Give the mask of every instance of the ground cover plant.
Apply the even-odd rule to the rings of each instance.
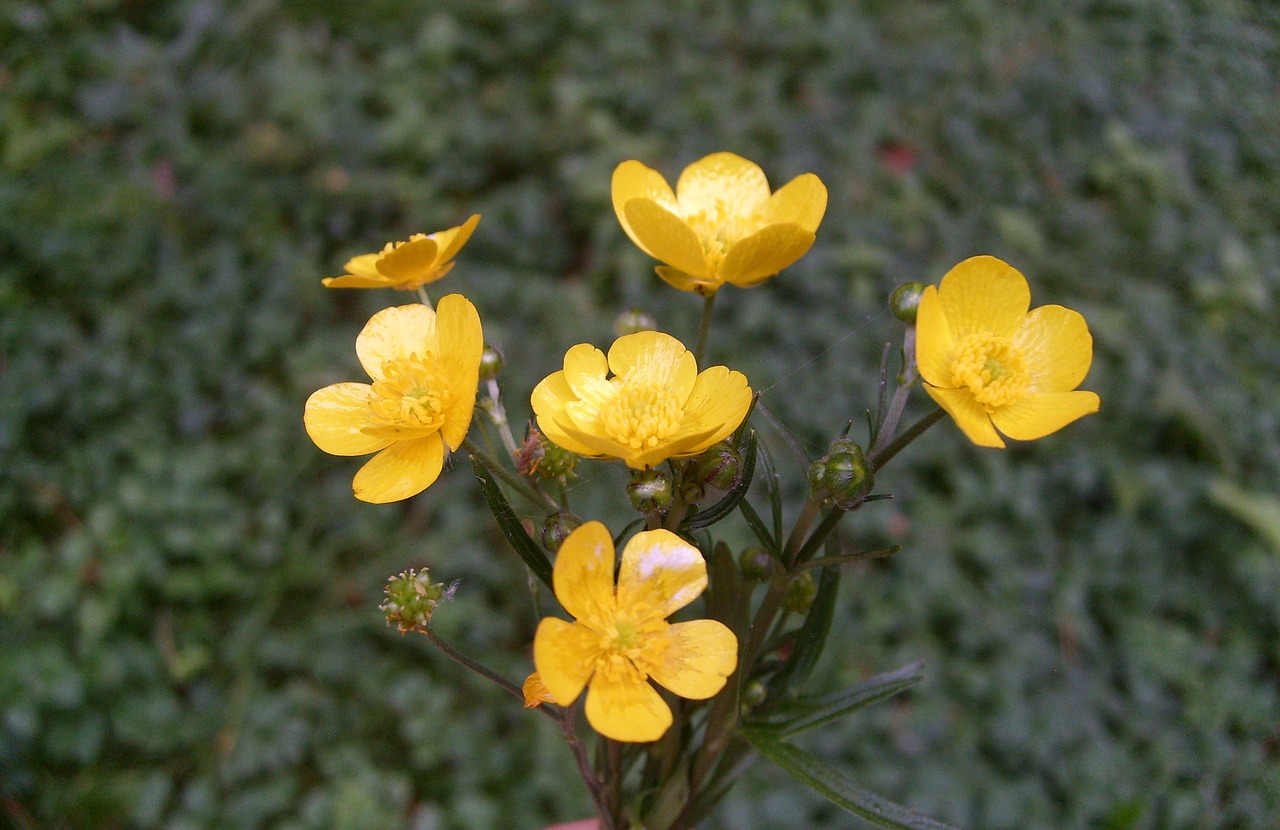
[[[718,310],[753,348],[712,341],[713,360],[733,358],[812,453],[843,426],[824,402],[868,389],[890,318],[884,297],[906,278],[935,282],[952,263],[982,251],[1014,263],[1046,295],[1087,315],[1096,341],[1090,383],[1105,403],[1071,435],[995,454],[934,428],[883,484],[912,509],[886,502],[870,545],[906,544],[908,551],[852,570],[834,624],[845,636],[811,681],[830,688],[921,658],[927,677],[905,699],[806,742],[866,786],[954,824],[973,827],[1265,827],[1280,808],[1280,604],[1277,285],[1280,281],[1280,118],[1273,104],[1280,20],[1266,3],[1078,2],[1047,10],[986,3],[678,3],[667,8],[557,3],[54,2],[10,4],[0,14],[0,378],[0,813],[19,827],[534,827],[590,807],[549,728],[386,627],[377,608],[387,573],[445,561],[468,587],[434,624],[518,678],[536,620],[503,606],[513,587],[478,492],[369,509],[350,498],[351,465],[317,453],[301,428],[301,404],[314,389],[356,376],[350,339],[379,303],[318,288],[349,256],[484,213],[468,249],[468,290],[487,310],[486,337],[550,366],[578,339],[611,340],[609,309],[633,305],[689,331],[698,311],[657,289],[648,260],[624,239],[609,204],[608,175],[624,158],[672,159],[667,175],[708,152],[729,147],[787,177],[818,170],[832,194],[819,243],[782,281],[741,293]],[[847,827],[843,816],[762,765],[708,827]]]

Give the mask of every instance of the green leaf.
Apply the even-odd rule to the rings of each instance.
[[[783,538],[782,526],[783,522],[781,490],[780,479],[771,454],[768,449],[767,444],[761,443],[759,447],[760,459],[764,467],[766,487],[770,500],[774,538],[779,541],[778,549],[779,557],[781,552],[780,543]]]
[[[771,730],[744,726],[740,732],[757,750],[795,778],[837,806],[878,826],[895,830],[958,830],[954,826],[927,817],[858,786],[841,773],[801,750],[778,739]]]
[[[748,603],[743,602],[743,581],[740,569],[728,545],[722,541],[715,545],[713,552],[708,558],[708,585],[705,597],[707,617],[724,623],[741,639],[748,626]]]
[[[750,528],[760,542],[777,560],[781,561],[780,546],[777,537],[773,536],[755,510],[748,501],[744,500],[738,504],[739,509]]]
[[[530,569],[541,581],[554,590],[552,583],[552,565],[540,546],[528,535],[489,469],[473,454],[471,460],[474,471],[484,497],[500,529],[512,547]]]
[[[1267,494],[1246,491],[1227,479],[1217,479],[1210,484],[1209,495],[1213,502],[1245,524],[1277,554],[1280,555],[1280,497]]]
[[[755,431],[748,429],[744,434],[744,441],[742,471],[739,482],[717,503],[691,517],[684,523],[683,528],[689,530],[705,528],[721,520],[730,514],[745,496],[753,479],[757,455],[757,439]]]
[[[886,547],[844,554],[825,556],[807,561],[798,566],[799,571],[820,567],[836,566],[869,559],[888,557],[902,550],[902,545],[892,545]]]
[[[763,719],[751,725],[767,729],[778,738],[786,738],[832,722],[865,707],[895,695],[912,687],[923,678],[924,661],[920,660],[889,672],[878,674],[838,692],[820,696],[806,696],[784,703],[778,708],[770,710]]]
[[[820,657],[832,624],[840,577],[839,567],[829,567],[822,570],[816,595],[803,624],[800,628],[793,647],[784,665],[770,681],[770,698],[783,698],[789,690],[802,684],[808,678]]]

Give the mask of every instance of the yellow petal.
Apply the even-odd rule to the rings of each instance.
[[[714,443],[736,430],[745,417],[750,405],[752,393],[743,374],[723,366],[712,366],[698,375],[693,390],[685,404],[686,420],[684,426],[692,432],[712,430],[719,436],[709,443]]]
[[[699,550],[670,531],[660,529],[636,533],[624,547],[617,588],[618,607],[622,613],[643,606],[651,608],[658,618],[664,619],[695,600],[707,586],[706,564]]]
[[[553,570],[553,585],[555,594],[565,610],[577,619],[597,630],[602,630],[614,615],[614,574],[615,554],[612,539],[606,526],[596,520],[580,526],[567,537],[559,549]],[[544,673],[550,688],[555,691]]]
[[[670,209],[674,208],[676,203],[675,196],[665,179],[659,172],[635,160],[623,161],[615,170],[612,179],[612,200],[615,212],[624,230],[636,245],[649,255],[658,258],[636,235],[627,220],[624,208],[627,202],[638,198],[651,200]]]
[[[353,482],[354,495],[360,500],[372,503],[388,503],[408,498],[423,491],[437,479],[443,466],[444,448],[439,433],[433,433],[427,437],[394,443],[377,454],[358,471]]]
[[[708,270],[702,246],[696,234],[685,221],[668,209],[649,199],[640,198],[628,201],[624,206],[624,214],[636,239],[643,241],[642,246],[650,255],[675,268],[697,278],[708,277]]]
[[[645,680],[627,675],[611,677],[598,672],[592,679],[585,705],[585,713],[590,724],[600,734],[617,741],[632,742],[654,742],[663,735],[672,723],[671,710],[654,688]]]
[[[481,321],[473,304],[462,295],[452,294],[442,298],[437,305],[435,321],[440,363],[448,382],[448,395],[441,432],[444,440],[451,450],[456,450],[462,443],[468,431],[474,409],[479,379],[478,374],[484,345]]]
[[[723,283],[716,275],[703,278],[695,278],[677,269],[666,266],[656,266],[655,271],[659,277],[676,289],[686,291],[693,292],[705,297],[716,292]]]
[[[412,304],[386,308],[376,313],[366,324],[356,341],[357,356],[362,366],[372,379],[381,381],[383,364],[389,360],[406,358],[413,354],[424,356],[429,352],[436,352],[438,348],[435,315],[431,309],[421,304]]]
[[[609,365],[604,353],[590,344],[576,344],[565,353],[563,375],[565,380],[577,399],[589,402],[593,408],[597,408],[613,395],[613,388],[606,379]]]
[[[797,260],[807,252],[815,240],[814,234],[795,224],[780,224],[768,226],[733,244],[726,254],[719,271],[720,277],[725,281],[741,287],[750,287],[766,280]]]
[[[349,275],[361,277],[375,278],[387,283],[386,278],[378,272],[376,264],[382,253],[370,253],[356,256],[343,265]]]
[[[828,201],[828,190],[817,176],[810,172],[797,177],[773,194],[769,202],[767,215],[770,223],[794,223],[811,233],[815,233],[825,213]]]
[[[320,449],[333,455],[346,456],[364,455],[384,448],[391,442],[388,438],[369,435],[361,430],[378,425],[369,404],[374,396],[371,385],[350,382],[331,385],[313,393],[305,403],[304,422],[307,433]]]
[[[938,295],[938,290],[933,286],[927,286],[922,294],[917,310],[916,329],[916,356],[918,371],[926,382],[935,386],[949,388],[954,385],[951,369],[952,352],[955,341]]]
[[[442,265],[453,259],[470,238],[481,218],[480,214],[473,214],[462,225],[432,234],[439,248],[438,259]]]
[[[719,152],[705,157],[686,167],[677,181],[676,194],[681,213],[687,216],[701,211],[716,212],[718,208],[726,210],[731,216],[742,217],[748,215],[770,198],[770,190],[764,173],[758,165],[733,153]],[[674,266],[678,264],[659,256]]]
[[[569,425],[563,426],[556,418],[543,415],[538,415],[537,420],[538,429],[554,444],[570,452],[587,457],[605,457],[609,453],[602,452],[591,444],[583,442],[579,436],[583,434]]]
[[[556,420],[555,426],[570,442],[570,446],[560,445],[568,449],[574,444],[587,448],[586,452],[575,451],[590,457],[605,457],[623,459],[630,466],[639,469],[644,468],[633,464],[628,459],[636,452],[627,446],[605,435],[579,427],[573,416],[575,412],[583,412],[581,402],[570,405],[567,409],[569,418]],[[596,428],[595,421],[590,421],[589,425],[592,430]]]
[[[663,654],[663,663],[651,668],[651,679],[681,697],[696,700],[708,699],[718,693],[737,667],[738,645],[736,636],[722,623],[712,620],[696,620],[675,624],[650,636],[667,640],[668,645]]]
[[[384,253],[377,262],[378,271],[396,282],[417,282],[429,275],[436,265],[439,248],[436,241],[424,235],[418,235]]]
[[[1013,339],[1013,345],[1021,351],[1030,374],[1029,389],[1042,392],[1065,392],[1073,390],[1083,381],[1089,370],[1092,358],[1092,339],[1083,316],[1072,310],[1056,305],[1046,305],[1031,310],[1022,326]]]
[[[1087,391],[1029,393],[1015,403],[995,410],[990,417],[1002,433],[1016,440],[1032,440],[1043,437],[1056,431],[1079,418],[1098,411],[1100,404],[1097,394]]]
[[[648,382],[658,387],[671,390],[683,404],[694,387],[698,373],[695,358],[678,339],[662,332],[642,331],[617,338],[609,350],[608,363],[610,370],[619,377],[633,372],[642,374]]]
[[[522,693],[524,697],[524,708],[535,708],[544,703],[550,702],[554,703],[555,699],[551,696],[539,674],[535,671],[528,676],[522,686]]]
[[[980,446],[1002,448],[1006,445],[996,432],[992,424],[991,418],[968,390],[949,389],[937,387],[925,382],[924,389],[953,419],[957,425],[971,441]]]
[[[540,622],[534,636],[533,653],[537,673],[553,702],[566,707],[574,702],[591,676],[600,655],[599,635],[584,626],[548,616]]]
[[[596,455],[595,450],[568,436],[559,425],[559,420],[567,418],[566,407],[570,402],[577,402],[577,397],[567,382],[564,371],[559,371],[545,378],[535,387],[531,395],[531,406],[535,414],[539,429],[552,442],[565,449],[581,455]]]
[[[378,288],[391,287],[394,282],[380,275],[375,276],[349,275],[321,279],[322,286],[332,288]]]
[[[1027,282],[1021,273],[1004,262],[992,256],[977,256],[963,261],[952,268],[942,279],[938,288],[939,299],[952,336],[958,341],[971,334],[985,331],[1000,337],[1012,338],[1022,324],[1029,308],[1030,292]]]

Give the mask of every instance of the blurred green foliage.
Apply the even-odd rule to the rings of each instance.
[[[1280,813],[1280,558],[1263,520],[1280,489],[1280,107],[1280,11],[1267,1],[1071,0],[1061,3],[710,0],[663,3],[269,0],[13,0],[0,10],[0,815],[19,828],[533,828],[588,812],[571,760],[548,725],[385,626],[377,609],[387,574],[426,564],[462,589],[436,616],[437,630],[517,680],[530,670],[531,617],[518,564],[502,544],[464,464],[412,502],[373,508],[350,497],[355,461],[323,456],[301,431],[301,404],[314,388],[360,376],[351,346],[364,318],[396,297],[321,290],[346,257],[483,212],[484,221],[443,288],[467,292],[510,361],[504,382],[513,419],[527,417],[527,392],[573,342],[607,343],[612,315],[638,305],[687,339],[697,323],[697,301],[664,289],[618,227],[607,197],[612,167],[634,157],[672,174],[704,153],[728,148],[760,162],[775,185],[809,170],[826,180],[833,199],[814,251],[760,290],[724,292],[711,355],[744,371],[813,457],[870,403],[881,344],[898,332],[883,300],[898,281],[938,279],[948,266],[976,252],[1003,256],[1031,278],[1034,304],[1061,303],[1086,313],[1097,350],[1087,387],[1102,394],[1103,411],[1047,439],[999,453],[971,448],[951,424],[940,424],[876,482],[897,499],[869,506],[849,532],[859,545],[904,543],[902,554],[858,566],[846,581],[829,654],[811,683],[825,689],[925,657],[928,677],[912,694],[806,742],[862,784],[937,817],[972,828],[1267,828]],[[848,819],[762,763],[710,825],[728,828],[845,827]],[[615,476],[604,464],[584,464],[583,477]]]

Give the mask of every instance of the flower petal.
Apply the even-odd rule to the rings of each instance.
[[[951,370],[952,351],[955,342],[935,286],[927,286],[923,292],[917,309],[916,328],[916,358],[918,371],[927,383],[938,387],[951,388],[954,383]]]
[[[675,624],[650,636],[664,638],[667,642],[662,664],[650,668],[650,677],[660,685],[683,698],[698,700],[710,698],[719,692],[737,667],[738,645],[736,636],[722,623],[712,620],[695,620]]]
[[[660,529],[636,533],[624,547],[618,580],[617,595],[618,608],[624,611],[642,606],[650,607],[657,619],[664,619],[695,600],[707,586],[707,573],[705,561],[699,550],[670,531]]]
[[[1100,399],[1096,393],[1087,391],[1029,393],[1015,403],[995,410],[990,417],[1002,433],[1016,440],[1034,440],[1052,433],[1083,416],[1097,412],[1100,406]]]
[[[437,305],[435,320],[440,364],[448,383],[448,395],[441,432],[444,440],[451,450],[456,450],[462,443],[468,431],[474,409],[479,379],[478,374],[484,345],[481,321],[473,304],[460,294],[451,294],[442,298]]]
[[[676,338],[664,333],[655,331],[642,331],[620,337],[611,346],[608,355],[608,366],[615,376],[624,376],[633,373],[641,373],[649,384],[675,392],[682,405],[694,387],[698,373],[696,360],[691,352]]]
[[[420,282],[432,272],[436,266],[439,247],[436,241],[425,235],[418,234],[381,255],[376,264],[378,271],[396,282]]]
[[[564,541],[559,549],[553,569],[553,587],[557,598],[568,613],[597,631],[601,631],[614,616],[614,575],[615,553],[612,538],[606,526],[596,520],[578,527]]]
[[[613,396],[613,388],[606,378],[608,371],[608,361],[604,353],[590,344],[576,344],[565,353],[563,375],[565,380],[577,399],[587,402],[593,410]]]
[[[305,403],[304,424],[308,434],[321,451],[340,456],[356,456],[378,451],[392,442],[387,438],[369,435],[361,430],[378,425],[369,404],[374,396],[371,385],[347,382],[328,386],[313,393]]]
[[[633,199],[648,199],[672,210],[676,205],[675,195],[661,173],[635,160],[623,161],[615,170],[612,179],[612,199],[615,212],[624,230],[636,245],[649,255],[658,258],[636,235],[626,218],[625,204]]]
[[[453,259],[470,238],[481,218],[481,214],[472,214],[462,225],[432,234],[439,248],[438,259],[442,265]]]
[[[713,214],[720,208],[736,217],[747,216],[770,197],[770,191],[766,176],[757,164],[733,153],[720,152],[706,156],[691,164],[683,170],[677,182],[676,193],[681,213],[686,216],[705,210]]]
[[[540,675],[536,671],[528,675],[522,686],[522,693],[524,697],[524,708],[535,708],[546,702],[555,702],[546,687]]]
[[[553,701],[567,707],[575,701],[593,672],[600,653],[599,635],[582,625],[550,617],[541,620],[535,633],[533,651],[536,672]]]
[[[1065,392],[1073,390],[1083,381],[1089,370],[1092,358],[1092,339],[1083,316],[1072,310],[1056,305],[1046,305],[1031,310],[1013,340],[1013,345],[1021,350],[1030,374],[1029,389],[1042,392]]]
[[[636,239],[644,242],[641,246],[652,256],[677,269],[697,278],[708,277],[708,269],[701,242],[693,230],[685,221],[670,210],[650,199],[638,198],[625,203],[623,212]]]
[[[386,282],[386,278],[377,270],[376,263],[383,254],[379,252],[360,255],[348,260],[344,267],[349,275],[380,279]]]
[[[996,432],[992,424],[991,418],[982,407],[975,401],[971,392],[966,389],[960,390],[937,387],[925,382],[924,389],[953,419],[957,425],[971,441],[980,446],[1002,448],[1006,445]]]
[[[395,282],[380,275],[368,276],[347,274],[339,277],[325,278],[321,280],[323,286],[331,288],[380,288],[393,286]]]
[[[720,277],[725,281],[741,287],[749,287],[760,283],[792,264],[807,252],[815,240],[815,235],[796,224],[778,224],[768,226],[734,243],[727,252],[719,270]]]
[[[593,678],[586,697],[585,711],[588,721],[597,732],[613,740],[629,742],[648,742],[657,740],[666,732],[673,720],[670,708],[653,687],[641,677],[628,674],[612,677],[597,673]]]
[[[559,425],[559,420],[568,418],[565,407],[570,403],[578,402],[577,396],[567,382],[564,371],[559,371],[545,378],[535,387],[531,395],[531,406],[535,414],[538,427],[547,438],[562,448],[581,455],[595,455],[596,451],[567,435]]]
[[[373,380],[382,380],[382,365],[389,360],[406,358],[415,353],[421,356],[438,350],[435,313],[421,303],[385,308],[372,316],[356,339],[356,352],[361,365]]]
[[[773,194],[769,201],[767,215],[770,223],[792,223],[800,225],[804,230],[815,233],[824,215],[828,202],[828,191],[820,179],[812,173],[807,173],[795,178]]]
[[[1000,337],[1012,338],[1024,321],[1030,304],[1030,289],[1023,275],[1005,262],[990,256],[977,256],[965,260],[953,267],[942,279],[938,287],[939,299],[953,337],[958,341],[972,334],[986,331]]]
[[[358,471],[353,482],[354,495],[360,500],[372,503],[388,503],[408,498],[423,491],[437,479],[443,466],[444,447],[439,433],[433,433],[423,438],[396,442],[379,452]]]
[[[713,366],[699,373],[685,406],[686,419],[682,427],[682,433],[686,430],[692,433],[710,429],[720,435],[710,442],[717,441],[731,433],[740,425],[750,406],[752,393],[743,374],[723,366]]]
[[[659,277],[673,287],[679,290],[697,293],[702,296],[707,296],[716,292],[722,284],[721,280],[714,276],[702,278],[697,278],[669,266],[656,266],[655,271]]]

